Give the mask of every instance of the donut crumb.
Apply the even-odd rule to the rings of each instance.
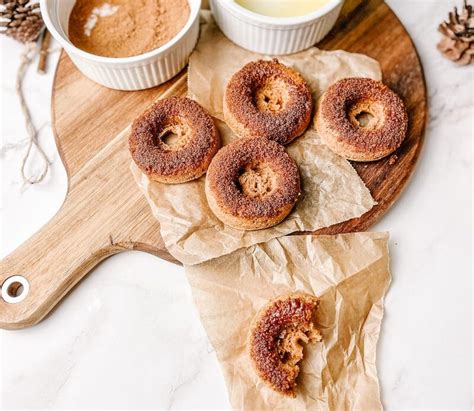
[[[398,156],[395,154],[393,154],[389,159],[389,164],[390,166],[394,165],[397,161],[398,160]]]

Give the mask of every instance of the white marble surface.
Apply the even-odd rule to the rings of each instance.
[[[373,230],[390,230],[393,280],[386,302],[386,314],[377,359],[385,409],[472,409],[472,191],[473,87],[474,67],[460,68],[441,58],[435,48],[438,37],[436,26],[452,6],[451,1],[419,0],[415,1],[389,0],[390,4],[412,35],[424,65],[430,100],[430,118],[420,162],[409,186],[396,204]],[[185,279],[183,269],[144,253],[130,252],[110,258],[94,270],[45,321],[30,329],[0,332],[1,356],[0,409],[39,408],[65,409],[142,408],[167,409],[225,409],[229,407],[224,384],[215,355],[198,320]],[[65,195],[67,180],[49,126],[50,91],[54,68],[42,79],[30,70],[26,83],[26,91],[34,112],[34,121],[42,130],[40,138],[52,162],[52,170],[45,182],[37,186],[22,187],[18,167],[25,145],[25,134],[14,89],[14,78],[20,50],[11,40],[1,37],[0,41],[1,59],[1,213],[2,217],[1,256],[5,256],[37,230],[59,209]]]

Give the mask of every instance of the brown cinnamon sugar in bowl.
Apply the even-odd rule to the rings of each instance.
[[[68,36],[71,42],[77,47],[94,55],[119,58],[140,55],[160,47],[174,38],[185,25],[190,15],[190,8],[187,0],[77,0],[70,15]]]

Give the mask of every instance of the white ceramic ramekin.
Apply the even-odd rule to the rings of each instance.
[[[123,90],[139,90],[149,88],[163,83],[170,79],[185,67],[189,57],[197,42],[199,31],[199,12],[201,5],[201,0],[188,0],[191,9],[189,20],[183,28],[172,40],[161,47],[141,55],[123,58],[114,58],[97,56],[86,52],[74,46],[68,39],[68,24],[69,16],[76,0],[40,0],[42,16],[48,29],[66,51],[71,59],[81,72],[92,80],[109,88]]]
[[[265,16],[252,12],[238,4],[233,0],[210,0],[211,10],[218,25],[227,37],[239,46],[258,53],[276,55],[288,54],[300,51],[310,47],[324,38],[333,27],[339,15],[344,0],[331,0],[324,6],[312,13],[303,16],[283,18]]]

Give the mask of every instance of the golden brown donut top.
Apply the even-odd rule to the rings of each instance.
[[[310,89],[306,82],[299,73],[274,59],[272,60],[260,60],[248,63],[243,68],[233,75],[227,86],[225,97],[227,106],[235,118],[247,128],[252,130],[252,135],[270,138],[282,144],[289,143],[288,136],[295,137],[294,133],[301,128],[301,123],[312,114],[312,98]],[[258,108],[255,99],[255,95],[259,89],[264,88],[269,82],[281,79],[288,93],[289,99],[285,107],[278,111],[263,111]]]
[[[399,147],[405,138],[408,126],[408,116],[403,102],[399,96],[381,82],[367,78],[347,78],[338,81],[330,86],[326,91],[322,100],[320,110],[329,126],[338,133],[340,139],[364,151],[395,148]],[[356,124],[349,119],[348,112],[358,105],[366,106],[372,104],[381,108],[380,113],[369,113],[379,117],[378,126],[372,129],[367,129]]]
[[[277,143],[263,138],[243,138],[235,141],[223,147],[212,160],[207,173],[208,185],[212,192],[217,203],[235,216],[247,218],[270,217],[277,216],[282,208],[296,202],[300,194],[300,178],[298,168],[293,159],[288,155],[283,147]],[[239,184],[239,179],[245,167],[263,167],[269,167],[276,177],[276,187],[267,195],[258,198],[245,195]]]
[[[196,102],[188,98],[178,97],[171,97],[157,102],[133,121],[129,142],[130,151],[135,162],[142,170],[149,174],[154,173],[162,175],[172,175],[177,174],[184,169],[198,167],[209,154],[220,144],[217,129],[212,118],[203,107]],[[184,136],[185,141],[176,148],[170,147],[162,141],[161,135],[171,128],[179,129]]]
[[[262,379],[271,385],[273,389],[289,396],[295,396],[296,378],[299,372],[297,364],[303,357],[303,349],[300,342],[310,343],[322,340],[319,331],[313,326],[313,315],[319,304],[319,298],[308,294],[296,293],[273,300],[258,313],[252,325],[249,340],[250,356],[259,375]]]

